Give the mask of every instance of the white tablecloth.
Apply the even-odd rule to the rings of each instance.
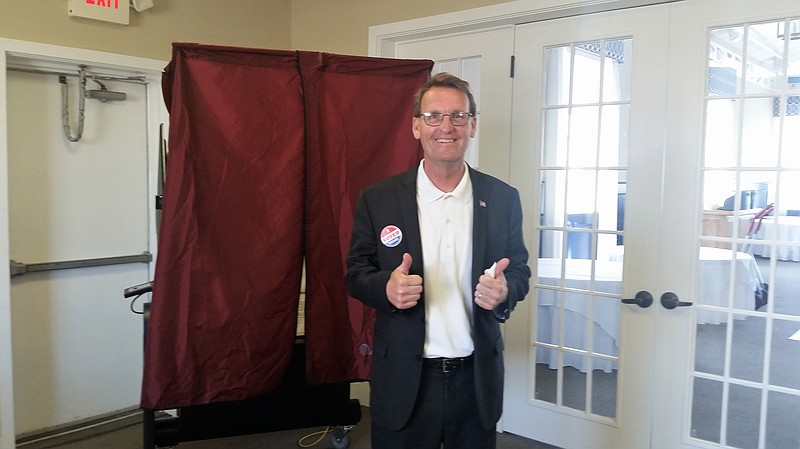
[[[563,287],[562,289],[537,288],[537,341],[559,345],[559,297],[563,300],[563,325],[565,330],[562,344],[566,347],[587,351],[590,334],[592,338],[592,352],[616,357],[619,349],[620,299],[588,295],[588,290],[620,295],[622,274],[622,251],[608,261],[595,261],[595,277],[591,277],[591,259],[562,259],[540,258],[537,267],[537,281],[539,285]],[[735,254],[726,249],[701,247],[700,252],[700,267],[698,296],[693,302],[700,304],[728,307],[731,284],[731,263]],[[733,287],[733,304],[736,309],[753,310],[755,303],[754,293],[760,278],[759,270],[753,256],[737,251]],[[697,324],[710,323],[717,324],[726,322],[727,313],[699,308],[697,312]],[[589,370],[588,358],[581,354],[564,352],[564,365],[576,367],[582,371]],[[537,363],[547,363],[552,369],[558,366],[557,351],[537,350]],[[600,369],[606,372],[616,369],[616,364],[612,361],[595,358],[592,363],[592,369]],[[658,295],[654,292],[653,307],[661,307]]]
[[[700,270],[698,282],[699,286],[696,303],[724,307],[728,307],[731,284],[731,263],[733,255],[731,250],[719,248],[700,247]],[[761,274],[755,259],[749,254],[741,252],[735,252],[736,266],[733,275],[733,308],[743,310],[753,310],[755,306],[755,291],[761,279]],[[696,324],[720,324],[727,322],[727,313],[702,309],[697,310]]]
[[[756,235],[751,247],[751,253],[765,257],[771,257],[771,250],[769,245],[762,243],[757,243],[758,240],[775,240],[783,242],[794,242],[796,246],[791,246],[784,244],[777,246],[777,260],[800,261],[800,220],[800,216],[780,216],[778,217],[770,216],[763,218],[760,228]]]
[[[591,298],[584,293],[575,291],[538,288],[537,293],[537,340],[553,344],[559,344],[559,296],[563,295],[563,321],[564,333],[563,346],[581,350],[588,350],[588,338],[591,331],[593,352],[614,356],[618,355],[619,349],[618,343],[620,312],[619,299],[596,297]],[[589,290],[592,281],[595,291],[618,294],[621,292],[622,262],[608,261],[596,261],[594,281],[591,277],[591,259],[556,259],[540,258],[537,267],[538,284],[558,286],[562,284],[562,262],[564,262],[563,285],[565,289]],[[574,367],[586,372],[589,368],[589,361],[586,356],[574,353],[564,352],[564,365]],[[554,370],[558,365],[558,355],[556,351],[547,351],[539,349],[537,353],[537,363],[546,363]],[[610,372],[617,368],[615,362],[596,358],[592,362],[592,368]],[[587,323],[593,323],[590,330]]]

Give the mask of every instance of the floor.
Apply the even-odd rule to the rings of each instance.
[[[300,429],[191,442],[180,442],[175,449],[222,449],[305,448],[328,449],[369,449],[369,409],[362,406],[362,418],[358,425],[354,426],[347,435],[349,443],[332,444],[330,433],[325,434],[325,428]],[[113,423],[37,441],[24,441],[17,445],[17,449],[47,449],[51,448],[70,449],[143,449],[142,426],[141,414],[122,418]],[[497,449],[558,449],[557,447],[541,443],[508,433],[500,433],[498,437]]]

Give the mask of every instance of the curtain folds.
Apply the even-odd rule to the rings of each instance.
[[[170,113],[169,153],[153,293],[145,349],[142,408],[163,409],[243,399],[269,393],[278,385],[290,359],[295,337],[303,261],[306,265],[305,327],[308,383],[315,384],[368,379],[373,313],[347,295],[344,279],[353,209],[360,189],[382,177],[408,169],[421,158],[421,150],[411,134],[411,109],[415,90],[428,78],[433,62],[345,56],[322,53],[250,49],[181,43],[173,45],[173,55],[162,80],[166,105]]]

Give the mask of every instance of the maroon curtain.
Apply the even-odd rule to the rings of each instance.
[[[344,281],[344,259],[348,246],[353,209],[359,189],[375,180],[411,167],[420,157],[418,144],[411,136],[411,106],[414,92],[430,73],[431,61],[407,61],[299,52],[248,49],[177,43],[163,79],[165,101],[170,114],[170,140],[159,247],[145,351],[142,406],[154,410],[248,398],[266,393],[276,388],[290,360],[295,335],[303,256],[307,265],[306,324],[309,381],[317,384],[368,378],[373,315],[359,303],[347,297]]]
[[[405,171],[421,159],[421,147],[412,134],[413,95],[429,76],[433,63],[427,60],[384,59],[316,53],[299,53],[305,88],[308,157],[307,184],[308,217],[306,223],[306,306],[305,310],[307,370],[309,384],[330,383],[356,379],[369,379],[374,310],[349,297],[344,280],[346,272],[345,260],[349,245],[354,211],[360,189],[389,175]]]
[[[221,48],[183,44],[173,46],[173,58],[163,78],[165,100],[170,113],[170,134],[166,182],[150,319],[147,333],[142,398],[142,407],[158,409],[238,399],[267,392],[276,386],[291,357],[302,269],[302,246],[304,147],[302,90],[295,53]]]

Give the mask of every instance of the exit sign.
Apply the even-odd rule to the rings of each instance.
[[[129,4],[130,0],[68,0],[68,15],[72,17],[81,17],[110,22],[128,25],[130,15]]]

